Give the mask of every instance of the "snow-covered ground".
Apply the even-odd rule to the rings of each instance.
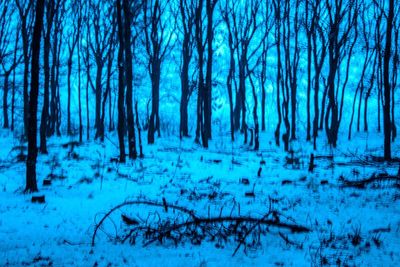
[[[0,131],[0,266],[306,266],[315,265],[397,266],[400,262],[400,189],[391,182],[383,181],[360,189],[343,187],[341,179],[356,180],[368,178],[375,172],[396,175],[400,166],[393,164],[364,162],[366,155],[382,156],[382,137],[375,133],[373,137],[356,133],[352,141],[345,141],[345,136],[341,136],[339,148],[333,150],[324,145],[323,136],[318,141],[319,151],[313,152],[311,145],[303,142],[294,142],[293,147],[296,164],[286,164],[286,157],[292,157],[275,146],[272,133],[261,134],[261,151],[255,152],[241,145],[241,139],[232,145],[228,135],[214,137],[208,150],[199,147],[190,139],[181,141],[173,137],[157,139],[155,146],[144,146],[145,158],[120,165],[110,159],[118,155],[116,136],[110,134],[103,144],[95,141],[85,142],[72,150],[61,146],[70,141],[67,137],[49,139],[49,155],[39,155],[37,169],[40,194],[45,195],[46,203],[42,204],[31,203],[31,195],[22,194],[25,181],[25,162],[17,162],[20,143],[10,132]],[[245,251],[241,248],[232,256],[238,244],[232,240],[219,246],[212,242],[202,242],[199,246],[186,241],[177,245],[153,243],[145,247],[139,242],[134,245],[109,240],[125,226],[119,216],[123,213],[139,219],[147,218],[155,209],[144,206],[126,206],[115,214],[101,228],[96,237],[96,244],[92,248],[91,240],[95,226],[103,215],[113,207],[127,200],[148,200],[162,203],[163,198],[169,203],[192,209],[198,216],[242,215],[260,218],[272,207],[289,221],[311,229],[310,233],[293,233],[272,227],[261,238],[261,245]],[[317,156],[313,173],[308,171],[309,157],[312,152]],[[50,186],[43,186],[43,180],[50,175],[54,177]],[[395,142],[393,149],[396,154],[400,146]],[[164,214],[165,210],[159,209],[157,214]],[[254,196],[245,196],[250,192],[254,192]],[[289,243],[281,236],[288,237]],[[243,183],[248,178],[249,184]]]

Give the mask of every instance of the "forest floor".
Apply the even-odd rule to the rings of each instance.
[[[37,169],[39,195],[45,195],[45,203],[31,203],[32,195],[23,194],[25,179],[25,163],[18,160],[20,153],[26,153],[23,146],[8,132],[0,130],[0,266],[235,266],[318,266],[322,265],[395,266],[400,263],[400,182],[398,178],[399,163],[383,163],[371,156],[383,156],[380,135],[373,138],[361,133],[333,150],[318,141],[320,148],[315,153],[310,144],[293,143],[293,155],[284,153],[274,145],[272,134],[262,134],[260,151],[255,152],[238,142],[231,145],[228,136],[215,136],[208,151],[195,145],[192,138],[180,142],[177,138],[163,138],[156,140],[157,145],[144,147],[145,158],[120,165],[112,159],[118,156],[115,136],[107,137],[104,143],[93,141],[72,147],[68,138],[51,138],[48,143],[49,155],[39,155]],[[241,217],[259,219],[272,210],[277,217],[271,222],[284,222],[306,227],[310,232],[299,233],[271,225],[263,228],[255,220],[258,229],[248,235],[242,244],[227,233],[219,239],[204,238],[203,242],[193,242],[193,236],[184,237],[176,244],[164,240],[144,245],[139,237],[135,244],[121,243],[117,237],[131,227],[120,218],[134,219],[146,227],[153,222],[170,219],[172,224],[180,215],[170,205],[181,206],[204,218]],[[94,248],[91,243],[95,227],[103,216],[115,206],[128,200],[164,203],[159,208],[146,205],[127,205],[111,214],[98,229]],[[315,169],[309,172],[310,153],[315,154]],[[395,143],[393,149],[396,154],[400,151],[399,144]],[[51,185],[43,185],[43,180],[51,180]],[[364,184],[351,183],[367,179]],[[232,256],[240,243],[237,253]]]

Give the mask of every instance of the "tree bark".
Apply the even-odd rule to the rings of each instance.
[[[126,91],[126,100],[127,116],[128,138],[128,148],[129,158],[133,159],[137,159],[136,141],[135,132],[134,126],[135,127],[133,111],[133,104],[132,100],[133,94],[133,71],[132,62],[131,39],[131,19],[129,4],[129,0],[123,0],[123,7],[125,22],[125,28],[124,35],[125,33],[124,46],[125,55],[126,83],[127,88]]]
[[[50,41],[52,30],[54,14],[54,0],[49,0],[46,5],[46,30],[44,38],[44,49],[43,53],[44,59],[43,57],[44,67],[43,65],[44,71],[44,87],[43,106],[41,115],[40,130],[40,153],[47,154],[47,149],[46,136],[48,123],[49,105],[49,99],[50,65],[49,61],[50,57],[50,51],[51,45]]]
[[[391,113],[391,88],[389,74],[389,70],[391,58],[392,35],[394,14],[394,0],[389,0],[389,10],[387,19],[386,36],[386,43],[384,55],[384,100],[384,104],[383,108],[384,112],[384,159],[389,161],[391,158],[391,133],[392,129],[391,116],[390,111]]]
[[[9,89],[8,87],[9,81],[9,77],[10,73],[5,73],[4,78],[3,98],[3,109],[4,121],[3,128],[7,129],[8,128],[9,128],[8,109],[8,93]]]
[[[119,144],[120,158],[120,162],[123,163],[126,161],[125,150],[124,138],[125,128],[125,120],[124,97],[124,39],[124,35],[123,30],[124,28],[122,22],[121,0],[116,0],[117,12],[118,37],[119,40],[118,57],[118,125],[117,127]]]
[[[31,86],[29,102],[29,116],[28,124],[29,122],[28,133],[28,154],[26,164],[26,182],[25,193],[34,192],[38,191],[36,177],[37,144],[36,135],[37,137],[37,108],[38,102],[39,80],[39,71],[40,67],[39,62],[40,50],[41,34],[43,23],[44,4],[44,0],[37,0],[36,5],[36,11],[34,28],[32,40],[32,52],[31,75]]]

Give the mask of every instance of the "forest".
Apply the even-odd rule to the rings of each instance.
[[[393,0],[29,0],[0,0],[0,125],[0,266],[201,266],[221,266],[221,260],[231,266],[395,266],[400,260],[400,145],[397,138],[398,112],[400,101],[400,4]]]

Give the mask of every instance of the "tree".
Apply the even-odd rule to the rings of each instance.
[[[26,184],[25,193],[34,192],[38,191],[36,177],[37,144],[37,108],[38,102],[39,80],[39,71],[40,67],[39,62],[40,51],[41,35],[43,25],[44,5],[44,0],[37,0],[35,8],[35,21],[31,45],[32,49],[31,76],[31,87],[29,99],[28,125],[29,123],[28,131],[28,154],[26,164]]]
[[[11,131],[14,131],[15,119],[15,114],[16,86],[16,68],[17,70],[16,66],[13,70],[12,89],[11,109],[11,128],[10,126]],[[20,24],[18,24],[18,27],[16,32],[15,43],[15,47],[19,47],[18,46],[20,35]],[[20,63],[22,59],[23,55],[21,54],[19,58],[17,60],[17,49],[14,49],[14,51],[13,62],[17,62]]]
[[[145,0],[143,3],[144,37],[144,44],[148,58],[147,68],[151,81],[151,100],[152,106],[149,120],[148,137],[148,143],[153,144],[155,140],[154,135],[157,130],[159,137],[160,135],[159,101],[160,95],[161,65],[165,58],[167,52],[171,47],[172,33],[174,31],[168,28],[172,18],[171,15],[167,18],[168,13],[167,10],[170,0],[161,1],[159,0]]]
[[[51,61],[50,80],[50,116],[48,125],[47,130],[47,135],[50,136],[57,134],[57,137],[61,135],[60,127],[61,125],[61,104],[59,90],[60,61],[62,43],[64,39],[62,35],[63,35],[65,11],[65,1],[56,0],[60,3],[55,10],[54,20],[54,24],[52,36],[51,53],[52,57]]]
[[[317,0],[312,6],[312,14],[310,30],[311,40],[312,61],[314,68],[314,107],[313,130],[313,143],[314,151],[317,147],[316,142],[318,135],[319,125],[318,123],[320,111],[319,104],[319,94],[320,86],[322,75],[321,75],[323,66],[327,55],[327,39],[325,35],[326,30],[325,29],[323,23],[319,18],[321,17],[324,6],[321,4],[323,0]],[[323,100],[324,101],[326,97],[325,95],[326,90],[325,89]],[[320,44],[318,47],[318,43]]]
[[[204,92],[204,120],[205,134],[208,139],[211,139],[212,135],[211,125],[212,111],[212,82],[213,50],[214,28],[213,17],[215,8],[218,0],[206,0],[207,29],[207,33],[206,37],[207,43],[207,57],[206,72]]]
[[[262,41],[262,48],[261,46],[262,51],[259,60],[261,64],[260,79],[260,83],[262,88],[261,103],[261,127],[262,131],[266,131],[266,95],[267,67],[268,50],[274,45],[269,41],[269,36],[272,29],[274,25],[274,20],[272,4],[267,1],[265,5],[263,14],[265,35]]]
[[[119,43],[118,54],[118,124],[117,128],[118,133],[119,147],[120,155],[119,160],[122,164],[126,161],[125,150],[124,136],[125,128],[125,120],[124,97],[124,75],[125,77],[124,68],[124,29],[122,21],[122,13],[121,0],[117,0],[116,3],[117,14],[118,36]]]
[[[309,141],[311,140],[311,116],[310,112],[311,100],[311,85],[312,81],[311,78],[312,56],[312,33],[315,29],[313,22],[314,22],[310,17],[310,9],[311,5],[310,1],[306,1],[305,6],[306,4],[305,15],[305,23],[304,23],[307,39],[307,121],[306,136],[306,140]]]
[[[325,117],[325,129],[329,144],[336,148],[342,112],[344,93],[348,77],[348,73],[352,52],[357,36],[357,30],[353,41],[348,50],[346,44],[349,43],[351,31],[357,23],[358,11],[358,7],[356,3],[352,2],[346,3],[341,0],[326,0],[326,7],[328,12],[329,20],[328,56],[329,60],[329,74],[327,79],[328,97],[329,100]],[[340,70],[340,66],[346,53],[348,57],[345,81],[342,86],[341,100],[339,104],[338,98],[339,84],[335,84],[337,75]]]
[[[234,9],[231,5],[228,5],[228,1],[226,1],[225,6],[221,5],[221,11],[222,17],[226,25],[228,32],[228,44],[230,55],[228,75],[226,80],[226,84],[228,93],[229,104],[230,118],[230,122],[231,140],[234,141],[235,139],[235,123],[234,119],[233,98],[233,86],[234,84],[236,89],[235,76],[234,78],[235,70],[235,55],[238,43],[234,39],[233,28],[230,17]]]
[[[114,28],[109,25],[113,25],[111,7],[108,3],[108,1],[89,1],[89,9],[91,13],[90,18],[90,26],[93,31],[92,34],[88,33],[89,39],[88,45],[90,49],[89,49],[93,57],[96,68],[95,82],[92,81],[91,75],[88,75],[89,83],[92,89],[95,93],[95,127],[96,129],[95,138],[104,139],[104,121],[102,121],[102,110],[103,82],[103,69],[108,57],[110,40],[112,40],[114,33]],[[89,62],[89,57],[85,59]]]
[[[81,93],[81,40],[82,34],[81,36],[82,30],[83,16],[82,12],[83,6],[82,2],[79,0],[77,5],[78,11],[77,34],[78,38],[77,46],[78,66],[78,105],[79,125],[79,142],[83,142],[83,133],[82,114]]]
[[[294,11],[289,1],[285,1],[283,9],[283,15],[282,34],[283,42],[282,42],[284,53],[284,71],[283,73],[284,79],[282,91],[283,100],[282,105],[283,117],[286,131],[282,136],[284,143],[285,151],[289,151],[289,140],[293,140],[296,139],[296,117],[297,95],[297,75],[300,56],[299,41],[298,33],[300,28],[299,17],[298,15],[300,2],[297,0],[295,2],[295,8]],[[289,122],[289,101],[290,103],[290,108],[291,118]],[[291,17],[294,12],[294,20],[292,24]],[[294,36],[294,44],[291,42]]]
[[[391,67],[392,65],[390,81],[391,87],[391,96],[392,94],[391,101],[392,101],[391,106],[391,122],[392,132],[391,136],[392,138],[392,142],[394,142],[397,135],[397,130],[395,116],[396,112],[395,111],[395,89],[398,84],[398,71],[400,63],[400,41],[399,37],[400,33],[400,18],[399,20],[400,12],[400,8],[398,7],[396,12],[394,12],[394,16],[392,25],[393,29],[393,35],[392,39],[393,39],[392,43],[393,45],[392,62]]]
[[[204,118],[204,100],[205,96],[204,81],[204,62],[205,44],[203,38],[204,33],[203,26],[204,22],[203,17],[203,10],[204,2],[203,0],[199,0],[196,5],[195,18],[195,37],[196,47],[198,59],[198,68],[197,93],[197,116],[196,131],[195,142],[200,144],[200,136],[201,138],[203,147],[208,148],[208,139],[205,133]]]
[[[386,42],[384,56],[384,102],[383,108],[384,126],[384,160],[391,160],[391,136],[392,132],[391,113],[391,107],[390,109],[391,101],[391,89],[389,68],[391,60],[392,34],[393,29],[394,13],[394,0],[389,0],[389,7],[387,19],[386,30]]]
[[[281,9],[282,9],[281,5],[281,1],[277,0],[274,0],[273,3],[275,15],[275,37],[276,41],[277,59],[277,64],[276,87],[276,103],[278,120],[276,128],[274,133],[276,145],[279,146],[280,144],[280,128],[282,121],[282,114],[280,100],[280,91],[283,90],[282,68],[281,51],[281,30],[282,20]]]
[[[43,106],[41,115],[40,132],[40,153],[46,154],[47,152],[46,135],[48,131],[49,117],[49,98],[50,76],[50,61],[51,36],[53,24],[54,17],[59,5],[60,1],[57,0],[57,5],[54,0],[48,0],[44,2],[46,11],[45,10],[46,26],[44,36],[44,50],[43,54],[44,58],[43,60],[44,64],[44,95]]]
[[[257,20],[258,13],[261,7],[261,5],[259,1],[248,0],[242,3],[234,1],[229,1],[227,11],[223,16],[226,24],[230,26],[228,30],[229,36],[232,40],[230,47],[231,53],[236,52],[236,57],[238,68],[238,90],[236,90],[235,105],[233,111],[233,124],[235,131],[240,129],[244,134],[244,143],[247,143],[247,135],[248,127],[246,121],[246,82],[254,68],[249,68],[249,62],[255,55],[258,49],[262,45],[262,41],[255,44],[255,46],[250,49],[252,42],[257,30],[261,24]],[[233,69],[230,69],[230,73],[229,75],[233,77]],[[231,59],[231,64],[233,64],[232,57]],[[262,36],[261,40],[266,36]],[[228,85],[228,89],[230,92],[230,89]]]
[[[124,24],[125,29],[124,32],[124,42],[125,62],[125,66],[126,92],[126,100],[128,136],[128,148],[129,158],[133,159],[137,159],[136,139],[135,134],[135,125],[133,111],[133,78],[132,55],[131,44],[132,36],[131,29],[132,19],[138,16],[141,6],[140,4],[136,4],[132,10],[128,0],[123,0]],[[136,40],[137,36],[132,39]]]
[[[188,104],[191,94],[193,90],[189,78],[189,73],[190,63],[192,58],[194,46],[194,37],[195,9],[195,5],[194,0],[186,1],[180,0],[179,5],[182,33],[183,37],[182,44],[182,57],[180,73],[181,83],[180,115],[180,138],[189,136],[188,125]]]
[[[67,135],[72,135],[71,122],[71,79],[73,63],[73,57],[75,49],[79,44],[80,35],[82,19],[81,16],[81,4],[79,0],[75,2],[71,2],[69,9],[71,20],[73,26],[68,33],[70,37],[67,44],[68,46],[67,74],[67,86],[68,90],[67,107]],[[81,124],[81,106],[79,105],[80,123],[80,141],[82,141]],[[79,104],[80,104],[80,86],[78,86],[79,94]],[[80,79],[80,71],[78,74],[79,81]],[[80,62],[77,63],[80,64]]]
[[[106,71],[106,85],[101,104],[100,121],[100,126],[98,129],[96,137],[99,137],[102,142],[104,140],[105,130],[105,120],[106,108],[106,104],[108,97],[109,94],[111,94],[111,80],[113,64],[113,60],[115,51],[115,41],[116,23],[114,14],[113,13],[113,18],[111,22],[111,28],[112,28],[110,36],[105,60],[107,62]]]
[[[363,45],[364,58],[363,60],[361,76],[357,86],[353,101],[352,110],[349,128],[348,137],[349,141],[351,138],[352,126],[354,118],[355,112],[355,108],[357,97],[359,98],[357,117],[357,132],[360,131],[360,122],[362,101],[362,97],[364,93],[364,90],[366,86],[366,81],[367,69],[369,69],[371,64],[374,60],[374,56],[376,55],[375,50],[372,49],[370,44],[372,37],[372,23],[375,23],[371,20],[368,21],[368,16],[369,9],[364,5],[361,15],[361,30],[363,39],[364,47]],[[355,27],[356,32],[358,27]]]
[[[9,78],[19,64],[21,60],[22,56],[17,58],[16,54],[18,41],[19,37],[19,26],[13,27],[12,26],[10,17],[12,17],[14,12],[14,8],[13,3],[6,2],[2,2],[0,5],[0,64],[4,73],[2,75],[4,80],[3,85],[3,111],[4,119],[3,128],[9,128],[8,102],[9,84]],[[13,29],[16,33],[15,38],[16,38],[14,48],[12,45],[11,38]]]
[[[27,0],[15,0],[20,17],[21,25],[21,30],[23,49],[24,72],[23,77],[23,113],[24,131],[24,135],[27,136],[28,132],[28,122],[29,100],[28,89],[29,83],[28,78],[29,80],[29,66],[30,60],[29,43],[29,39],[31,35],[31,31],[33,20],[32,21],[33,16],[30,16],[32,10],[32,6],[35,1]]]

